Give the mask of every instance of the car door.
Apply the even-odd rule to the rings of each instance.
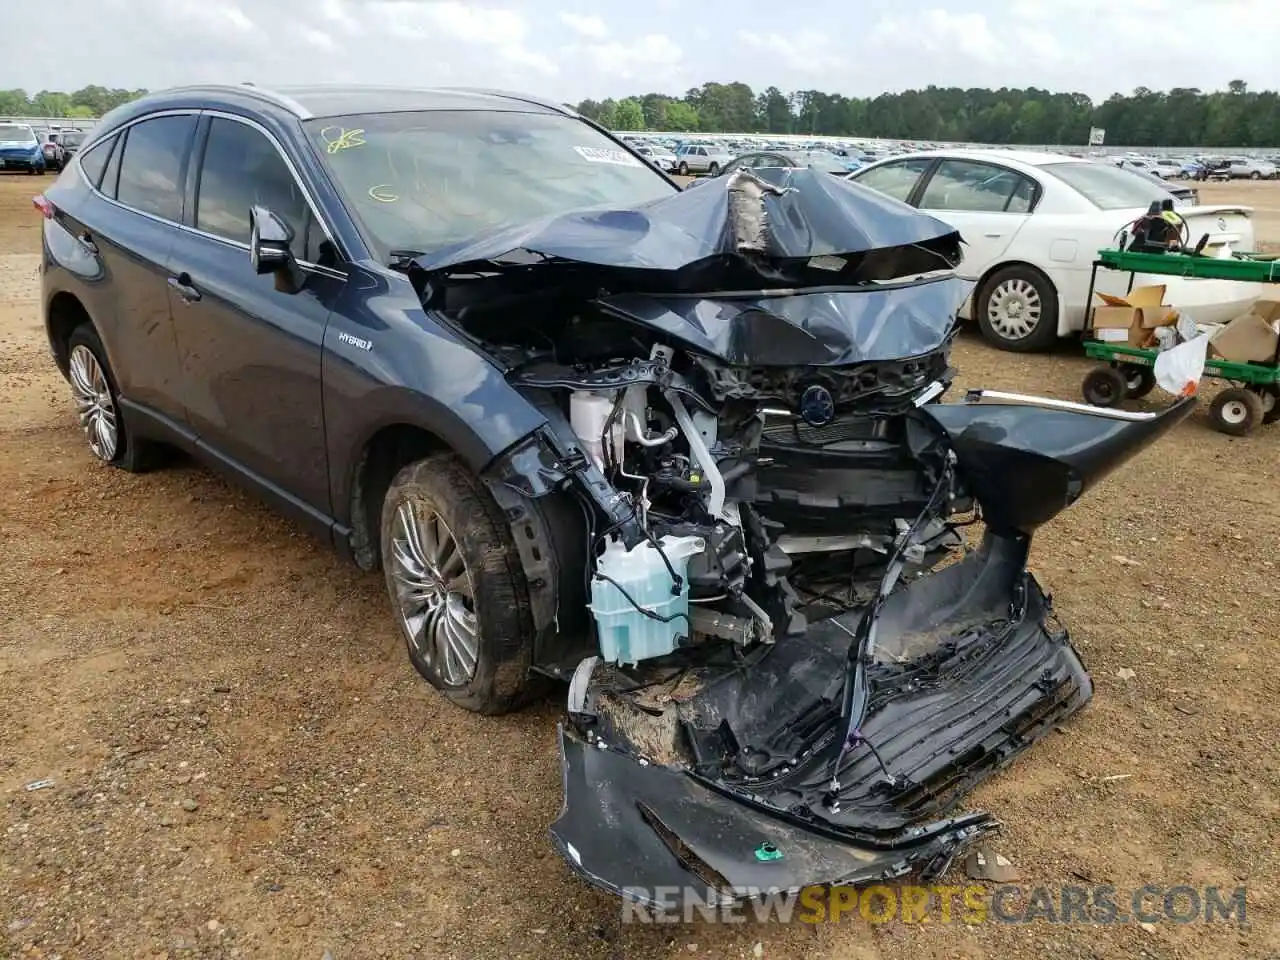
[[[1039,185],[1029,177],[1012,169],[988,162],[954,158],[940,160],[923,185],[916,204],[923,210],[955,227],[964,241],[963,259],[958,272],[962,277],[977,280],[1001,259],[1031,214],[1039,194]]]
[[[97,145],[82,158],[82,169],[103,202],[84,205],[81,221],[66,226],[82,245],[100,261],[104,283],[96,287],[92,309],[113,368],[122,405],[168,422],[167,427],[181,431],[186,427],[186,412],[166,285],[169,261],[184,212],[183,185],[197,122],[195,112],[162,114],[142,119]],[[135,428],[148,431],[144,422]]]
[[[331,510],[321,391],[322,342],[330,311],[345,283],[333,245],[295,169],[276,140],[263,127],[241,116],[205,114],[197,140],[186,230],[174,246],[168,282],[189,417],[201,447],[221,463],[253,481],[294,514],[325,528]],[[249,263],[250,207],[265,207],[291,227],[301,283],[296,292],[279,289],[275,275],[258,275]]]

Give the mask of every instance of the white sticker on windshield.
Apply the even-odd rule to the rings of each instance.
[[[637,167],[642,166],[642,162],[636,157],[622,150],[577,146],[573,149],[588,162]]]

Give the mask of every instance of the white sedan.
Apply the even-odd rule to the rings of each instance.
[[[945,150],[916,153],[882,160],[849,175],[849,179],[926,211],[957,228],[966,244],[959,274],[975,281],[975,290],[960,316],[977,321],[986,339],[1002,349],[1023,352],[1046,349],[1059,337],[1078,332],[1085,326],[1090,269],[1100,249],[1116,246],[1117,234],[1148,209],[1151,202],[1171,196],[1160,185],[1110,164],[1062,155],[1014,150]],[[1248,309],[1262,292],[1258,284],[1171,277],[1137,276],[1133,284],[1166,284],[1166,301],[1201,323],[1223,322]],[[1231,251],[1251,251],[1255,241],[1249,206],[1208,205],[1178,208],[1188,224],[1190,247],[1208,233],[1205,255],[1229,256]],[[1099,270],[1097,289],[1122,296],[1128,285],[1128,275]]]

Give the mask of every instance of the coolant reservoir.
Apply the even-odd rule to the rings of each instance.
[[[682,582],[680,592],[672,594],[674,583],[659,551],[648,541],[629,551],[618,541],[610,541],[597,563],[597,572],[610,578],[616,585],[595,575],[592,580],[592,599],[590,607],[596,621],[601,657],[608,662],[633,665],[642,660],[670,653],[678,647],[678,637],[690,635],[687,569],[689,558],[703,551],[705,544],[702,538],[690,536],[680,537],[667,535],[660,539],[662,550]],[[636,605],[667,620],[660,620],[647,616],[636,609]],[[619,586],[634,600],[635,605],[619,590]]]
[[[606,424],[614,408],[615,396],[591,391],[574,391],[570,396],[570,417],[571,427],[582,443],[585,450],[597,467],[603,470],[605,466],[604,453]],[[608,441],[614,461],[621,461],[625,426],[623,417],[619,416],[609,431]]]

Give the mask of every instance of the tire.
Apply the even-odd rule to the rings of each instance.
[[[714,177],[718,176],[720,173],[720,167],[718,163],[713,162],[710,165],[708,172],[709,176]]]
[[[117,383],[101,341],[93,327],[86,323],[76,328],[68,338],[67,349],[69,368],[68,377],[91,455],[110,465],[129,472],[140,473],[154,468],[162,459],[163,448],[153,443],[131,437],[121,414]],[[108,414],[115,431],[114,444],[107,442],[106,435],[97,429],[96,423],[106,421]],[[93,368],[95,364],[102,378],[100,384]],[[89,398],[95,387],[99,387],[94,398]],[[92,358],[91,364],[84,355],[85,350]]]
[[[1242,388],[1232,387],[1221,391],[1213,401],[1209,413],[1211,423],[1217,431],[1234,436],[1245,436],[1252,432],[1263,419],[1263,403],[1258,394]]]
[[[1082,394],[1086,402],[1094,406],[1110,408],[1118,406],[1126,398],[1129,387],[1125,376],[1119,369],[1109,366],[1097,366],[1087,374],[1082,383]]]
[[[1263,177],[1259,171],[1255,170],[1249,175],[1251,180],[1259,180]]]
[[[1262,410],[1261,420],[1262,424],[1271,424],[1280,421],[1280,386],[1274,385],[1254,387],[1253,390],[1259,398]]]
[[[1037,352],[1049,349],[1057,341],[1059,304],[1056,290],[1048,279],[1038,271],[1027,266],[1013,265],[998,269],[983,282],[976,297],[976,311],[981,332],[988,342],[1000,349],[1013,352]]]
[[[676,169],[679,176],[689,176],[689,168],[687,162],[681,162]]]
[[[380,526],[381,554],[389,597],[412,664],[419,674],[453,703],[468,710],[487,715],[504,714],[522,706],[542,685],[530,675],[534,632],[527,585],[512,536],[500,509],[483,485],[454,454],[440,454],[406,465],[393,478],[382,505]],[[417,536],[410,539],[408,523],[413,523]]]
[[[1120,364],[1119,369],[1126,382],[1126,399],[1139,399],[1148,395],[1154,388],[1156,382],[1153,367],[1139,364]]]

